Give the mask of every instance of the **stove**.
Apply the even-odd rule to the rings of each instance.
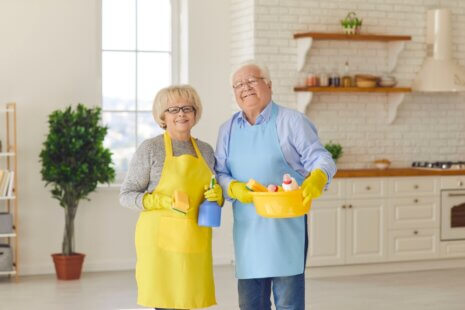
[[[442,170],[446,170],[453,169],[457,170],[461,169],[465,169],[465,161],[458,161],[454,162],[450,161],[437,161],[433,162],[423,161],[414,161],[411,166],[415,168],[429,169]]]

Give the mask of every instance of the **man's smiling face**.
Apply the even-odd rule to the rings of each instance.
[[[248,115],[251,113],[258,114],[267,106],[271,99],[271,82],[262,77],[261,73],[259,68],[253,65],[249,65],[244,67],[243,67],[236,72],[233,77],[233,84],[236,101],[242,110]]]

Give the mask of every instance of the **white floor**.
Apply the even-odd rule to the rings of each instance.
[[[465,269],[450,269],[446,270],[374,275],[307,279],[306,287],[307,309],[318,310],[393,310],[465,310]],[[57,281],[53,275],[22,277],[18,284],[5,278],[0,278],[0,310],[13,310],[32,309],[36,310],[91,309],[141,309],[135,304],[136,294],[136,286],[132,272],[100,272],[96,273],[85,273],[80,281]],[[215,272],[218,305],[208,309],[217,310],[238,309],[237,302],[236,282],[234,278],[232,267],[216,267]]]

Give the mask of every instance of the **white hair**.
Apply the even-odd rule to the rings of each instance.
[[[245,67],[249,66],[253,66],[259,69],[261,75],[265,80],[265,81],[268,85],[271,81],[269,70],[266,64],[262,62],[253,59],[246,61],[236,66],[235,67],[230,76],[230,80],[232,85],[234,82],[234,75],[240,70]]]

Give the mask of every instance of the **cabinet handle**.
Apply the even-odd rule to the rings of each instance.
[[[366,190],[371,190],[371,187],[370,186],[366,186]]]
[[[414,203],[418,203],[419,200],[415,198],[414,201]]]
[[[351,208],[352,208],[352,205],[350,203],[348,207]]]
[[[345,209],[346,207],[346,205],[342,205],[342,208]]]
[[[458,185],[461,187],[463,186],[463,181],[459,181]]]
[[[419,187],[419,186],[415,184],[414,187],[414,189],[418,189]]]
[[[414,234],[417,235],[418,233],[417,229],[416,231],[415,229]]]

